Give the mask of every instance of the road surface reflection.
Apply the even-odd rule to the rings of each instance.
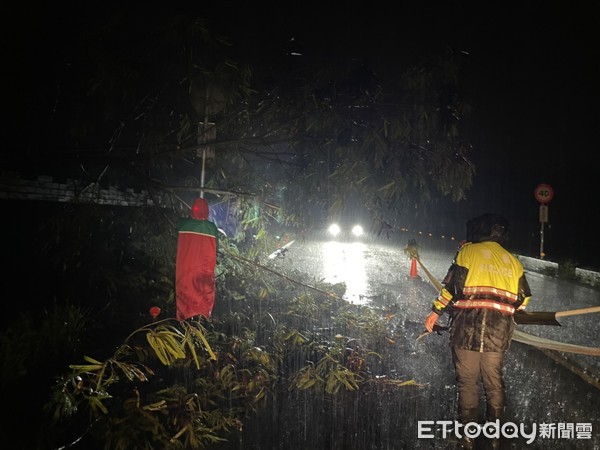
[[[324,281],[332,284],[341,283],[346,283],[346,293],[343,297],[352,304],[363,304],[368,302],[364,295],[367,289],[367,280],[365,254],[366,250],[366,245],[359,242],[352,242],[348,243],[333,241],[329,241],[322,244],[322,256]]]

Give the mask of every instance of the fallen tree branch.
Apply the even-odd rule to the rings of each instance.
[[[250,265],[255,266],[263,270],[267,271],[280,277],[290,282],[310,289],[323,294],[327,296],[338,300],[342,300],[339,296],[332,292],[321,289],[294,279],[261,264],[257,262],[250,260],[239,255],[235,255],[227,250],[224,250],[228,255],[238,260]]]

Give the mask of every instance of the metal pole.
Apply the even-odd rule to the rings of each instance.
[[[207,132],[208,134],[208,127],[209,109],[208,105],[210,92],[208,84],[206,88],[205,109],[205,114],[203,128],[203,148],[202,155],[201,178],[201,186],[200,197],[203,198],[204,194],[205,171],[206,153],[206,147],[208,139]]]
[[[544,223],[542,220],[541,224],[540,239],[540,259],[544,259],[545,256],[543,248],[544,248]]]
[[[205,174],[205,166],[206,152],[206,148],[204,147],[202,151],[202,156],[201,177],[201,183],[200,198],[204,198],[204,189],[203,191],[204,186]]]

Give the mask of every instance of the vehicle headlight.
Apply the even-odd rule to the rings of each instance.
[[[357,237],[361,236],[364,232],[362,227],[359,225],[355,225],[352,229],[352,233]]]
[[[336,224],[332,224],[328,229],[328,232],[335,237],[336,236],[341,232],[341,231],[340,227]]]

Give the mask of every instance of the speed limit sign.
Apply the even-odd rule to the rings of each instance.
[[[542,183],[537,186],[534,191],[534,195],[536,200],[541,204],[545,204],[549,203],[552,199],[554,195],[553,189],[550,185]]]

